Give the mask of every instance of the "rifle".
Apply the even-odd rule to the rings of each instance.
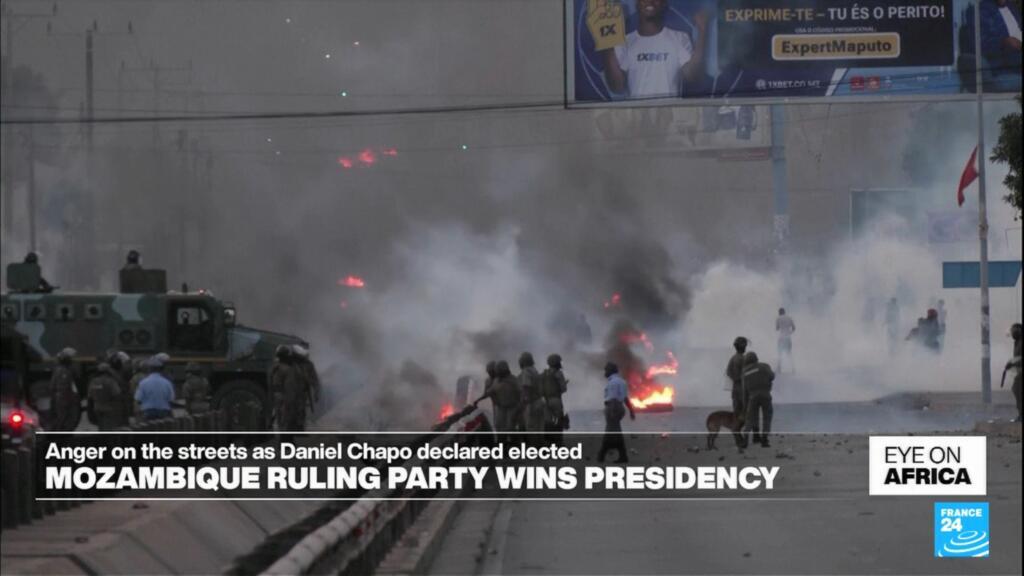
[[[1004,370],[1003,370],[1001,379],[1000,388],[1003,388],[1005,384],[1005,377],[1007,373],[1009,366],[1004,366]]]

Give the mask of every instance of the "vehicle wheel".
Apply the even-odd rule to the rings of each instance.
[[[246,430],[254,427],[250,423],[246,422],[244,404],[251,403],[258,405],[257,430],[266,430],[267,414],[266,394],[261,387],[251,381],[237,380],[224,384],[215,392],[213,401],[214,407],[225,414],[225,426],[227,430]]]

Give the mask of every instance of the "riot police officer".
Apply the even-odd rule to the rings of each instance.
[[[746,419],[744,425],[744,444],[747,444],[746,437],[753,430],[753,442],[759,442],[764,448],[769,446],[768,436],[770,432],[773,414],[773,408],[771,391],[775,375],[769,364],[761,362],[755,352],[747,351],[744,357],[744,369],[742,377],[742,382],[746,395]],[[759,416],[763,418],[759,426]]]
[[[499,434],[499,438],[506,439],[509,433],[519,430],[517,418],[521,404],[522,396],[519,379],[512,375],[508,363],[502,360],[497,362],[495,366],[496,379],[486,395],[491,398],[494,408],[495,417],[494,428]]]
[[[535,362],[530,352],[523,352],[519,358],[520,373],[518,377],[522,396],[522,414],[524,429],[529,432],[544,432],[544,417],[545,413],[544,402],[541,392],[541,377],[535,366]],[[531,435],[528,440],[532,443],[537,443],[543,438],[538,435]]]
[[[547,440],[551,442],[561,443],[562,437],[562,431],[568,428],[568,417],[565,412],[562,397],[567,391],[567,381],[562,370],[562,360],[559,354],[551,354],[547,359],[548,366],[542,374],[542,381],[541,392],[544,403],[544,428]]]

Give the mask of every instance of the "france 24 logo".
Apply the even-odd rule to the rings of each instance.
[[[985,502],[935,502],[934,507],[934,557],[989,557],[989,504]]]

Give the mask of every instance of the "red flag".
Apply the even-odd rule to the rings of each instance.
[[[972,153],[969,160],[962,173],[959,183],[957,194],[957,198],[958,206],[960,206],[965,202],[964,192],[965,188],[969,186],[978,177],[978,173],[976,166],[977,146]]]

